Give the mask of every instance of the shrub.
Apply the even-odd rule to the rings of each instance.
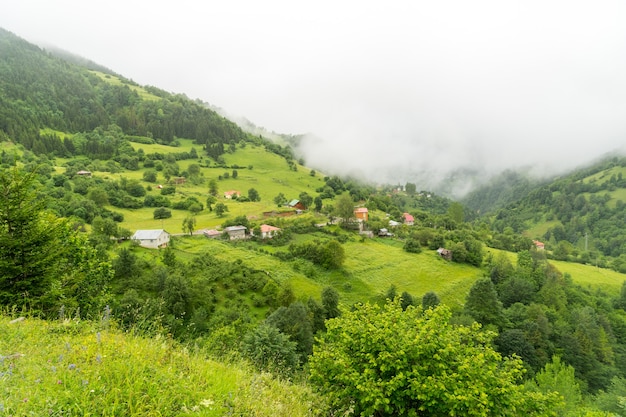
[[[161,207],[154,210],[153,217],[155,219],[163,219],[170,218],[172,215],[171,210],[168,209],[163,207]]]

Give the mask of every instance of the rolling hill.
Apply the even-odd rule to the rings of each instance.
[[[102,67],[61,59],[0,29],[0,185],[5,197],[0,203],[0,296],[5,302],[0,331],[9,337],[0,340],[0,378],[20,379],[16,389],[7,388],[1,410],[14,413],[62,409],[80,413],[95,392],[102,394],[97,404],[102,414],[155,413],[221,415],[231,413],[267,415],[278,407],[286,416],[321,412],[325,401],[305,383],[308,359],[331,321],[360,303],[383,304],[395,294],[403,308],[436,308],[440,302],[451,307],[451,323],[481,336],[503,356],[516,355],[523,359],[529,385],[558,356],[575,370],[587,405],[626,375],[626,294],[621,291],[626,275],[626,239],[624,210],[626,159],[616,157],[556,179],[539,182],[514,172],[465,199],[465,206],[428,191],[389,185],[376,186],[315,171],[297,160],[291,148],[243,130],[202,103],[148,86],[140,86]],[[174,234],[169,246],[160,250],[145,249],[127,239],[136,229],[165,229]],[[246,225],[246,240],[209,239],[200,233],[205,229],[222,229],[229,225]],[[272,239],[254,233],[264,223],[280,229]],[[20,313],[49,319],[8,322]],[[355,220],[354,207],[367,209],[368,220]],[[306,203],[302,211],[284,205],[293,199]],[[148,374],[168,383],[158,386],[142,376]],[[450,249],[450,260],[438,255],[439,248]],[[537,249],[532,240],[544,240],[546,250]],[[24,268],[27,258],[42,268]],[[238,191],[239,198],[227,197],[226,191]]]

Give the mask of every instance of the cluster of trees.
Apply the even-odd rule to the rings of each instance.
[[[542,252],[536,250],[519,252],[516,265],[512,264],[506,254],[502,253],[487,260],[488,277],[476,281],[468,294],[463,313],[456,318],[460,322],[465,322],[464,315],[499,333],[494,342],[498,351],[505,356],[515,354],[522,358],[525,367],[531,376],[540,371],[555,355],[559,355],[565,363],[576,368],[576,376],[581,382],[581,391],[587,394],[609,389],[613,383],[626,377],[625,335],[626,315],[621,300],[600,291],[594,291],[575,285],[569,276],[562,274],[549,263]]]
[[[289,245],[288,251],[291,256],[305,259],[310,261],[317,265],[327,269],[337,269],[341,267],[345,259],[345,251],[341,244],[336,239],[330,239],[325,241],[317,240],[313,240],[315,241],[298,244],[293,243]]]

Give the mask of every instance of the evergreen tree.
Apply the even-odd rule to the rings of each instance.
[[[481,278],[475,282],[471,288],[466,300],[465,307],[466,312],[478,322],[484,325],[491,324],[501,327],[504,323],[504,318],[502,305],[498,298],[495,288],[492,282],[489,278]]]
[[[59,272],[68,249],[65,240],[69,233],[65,223],[45,211],[45,200],[38,197],[36,190],[36,173],[26,172],[14,168],[9,170],[0,170],[0,304],[24,306],[30,303],[38,304],[38,299],[46,293]]]

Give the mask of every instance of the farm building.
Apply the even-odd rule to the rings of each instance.
[[[437,249],[437,253],[443,258],[447,260],[451,260],[452,258],[452,251],[441,247]]]
[[[203,231],[204,236],[205,236],[212,239],[215,239],[221,236],[222,233],[220,231],[213,229],[207,229]]]
[[[354,210],[354,214],[357,219],[360,220],[364,221],[368,221],[368,209],[364,207],[359,207]]]
[[[140,246],[148,248],[152,248],[156,249],[161,248],[167,246],[170,240],[170,234],[162,229],[157,229],[153,230],[137,230],[130,239],[137,242],[138,242]]]
[[[288,206],[297,210],[305,210],[306,208],[303,203],[296,199],[295,199],[288,203]]]
[[[241,196],[241,192],[236,190],[230,190],[224,192],[224,198],[229,199],[238,198]]]
[[[411,214],[404,212],[406,213],[403,213],[404,224],[408,226],[413,226],[414,224],[414,218]]]
[[[245,226],[240,225],[236,226],[230,226],[225,228],[224,230],[229,236],[230,240],[243,239],[247,238],[246,237],[246,232],[247,228]]]
[[[545,248],[545,244],[542,242],[537,240],[533,240],[533,243],[537,250],[544,250]]]

